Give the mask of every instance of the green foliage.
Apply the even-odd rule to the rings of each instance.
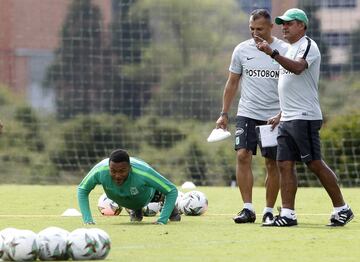
[[[60,48],[56,51],[56,57],[54,62],[48,69],[45,82],[47,86],[55,88],[56,94],[56,102],[57,116],[62,119],[66,119],[82,113],[98,112],[102,107],[102,103],[100,99],[105,92],[104,80],[105,64],[107,60],[102,58],[105,51],[102,36],[102,17],[98,6],[93,5],[91,0],[77,0],[72,2],[63,27],[61,37],[62,40]]]
[[[350,112],[346,115],[338,116],[331,119],[323,129],[321,133],[323,141],[323,152],[325,160],[326,160],[338,175],[342,184],[349,186],[356,186],[360,185],[360,168],[359,164],[360,158],[360,110]]]
[[[50,179],[52,183],[57,183],[57,172],[52,165],[49,165],[49,158],[45,151],[46,143],[44,139],[44,131],[40,116],[32,108],[28,106],[22,98],[11,93],[9,88],[4,86],[0,86],[0,109],[2,113],[1,118],[4,125],[4,131],[0,138],[0,164],[2,168],[0,175],[0,183],[11,183],[28,184],[41,183],[45,180]]]
[[[120,148],[131,148],[136,151],[138,145],[133,141],[138,141],[136,135],[133,131],[133,127],[130,121],[125,117],[121,115],[112,116],[103,114],[104,115],[80,115],[73,119],[63,123],[59,127],[62,131],[59,138],[55,139],[58,143],[54,143],[50,149],[51,160],[58,168],[64,171],[86,172],[90,170],[94,164],[108,156],[113,149]]]
[[[148,46],[151,39],[151,35],[149,25],[149,20],[147,16],[139,17],[133,15],[131,11],[132,6],[139,2],[136,0],[113,0],[112,3],[113,12],[110,30],[111,46],[110,46],[113,63],[112,67],[114,68],[113,77],[107,80],[107,86],[111,86],[113,96],[112,99],[116,101],[115,104],[122,105],[117,109],[117,113],[123,113],[134,118],[141,116],[151,96],[151,88],[155,80],[151,68],[148,67],[144,70],[138,71],[131,74],[125,72],[124,68],[129,66],[132,67],[140,67],[144,64],[141,62],[145,59],[145,55],[143,49]]]
[[[214,123],[200,124],[194,120],[182,120],[180,126],[177,121],[160,117],[148,116],[141,119],[137,122],[141,135],[138,141],[139,148],[137,156],[150,164],[162,174],[178,184],[180,184],[188,180],[194,181],[198,185],[228,185],[232,179],[234,181],[235,155],[231,139],[217,143],[207,143],[206,139],[213,127]],[[158,141],[162,134],[156,138],[156,131],[158,127],[164,128],[167,137],[172,137],[171,147],[160,146],[155,143],[149,143],[148,139],[154,139]]]
[[[179,130],[177,123],[167,122],[161,121],[158,117],[148,116],[138,121],[137,125],[142,134],[143,139],[145,143],[155,148],[160,149],[168,149],[172,147],[177,143],[181,142],[186,138],[186,134]]]
[[[139,0],[132,10],[134,16],[149,17],[154,36],[149,46],[144,49],[144,58],[143,63],[137,66],[130,65],[123,68],[123,72],[129,76],[150,74],[148,68],[153,68],[150,72],[157,81],[149,108],[153,113],[166,117],[173,116],[181,118],[193,118],[208,121],[210,116],[217,114],[221,105],[219,86],[224,86],[224,72],[226,67],[223,63],[224,50],[229,50],[238,42],[232,34],[228,34],[229,29],[240,24],[242,14],[234,1],[216,1],[212,0],[202,1],[197,0],[190,3],[185,1],[172,1],[168,0],[156,1]],[[226,60],[228,64],[230,54]]]
[[[360,77],[355,75],[349,74],[344,74],[343,76],[336,79],[336,81],[333,79],[321,79],[319,86],[319,96],[323,113],[326,118],[333,115],[345,115],[357,110],[358,110],[358,103],[360,96]]]
[[[32,108],[28,106],[24,106],[17,108],[15,114],[15,120],[19,121],[22,125],[22,128],[24,132],[24,137],[26,146],[31,150],[36,151],[43,151],[45,146],[43,138],[41,132],[41,127],[39,118]]]
[[[320,69],[322,74],[326,76],[330,76],[329,65],[329,48],[327,43],[323,40],[322,35],[321,25],[321,21],[317,18],[316,13],[319,8],[319,4],[315,1],[309,0],[299,1],[299,8],[304,10],[308,17],[309,21],[309,25],[307,29],[306,34],[316,42],[319,48],[321,55],[321,65]]]

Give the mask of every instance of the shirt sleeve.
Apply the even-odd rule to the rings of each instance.
[[[100,184],[99,179],[98,181],[99,172],[96,172],[96,170],[91,170],[87,175],[82,181],[79,185],[77,190],[78,202],[83,221],[85,223],[89,223],[94,222],[91,212],[89,202],[89,197],[90,192],[94,189],[97,184]]]
[[[242,72],[242,65],[240,55],[239,46],[237,46],[234,50],[232,55],[231,62],[229,67],[229,71],[233,73],[240,74],[241,76]]]
[[[309,41],[304,42],[299,48],[297,55],[298,58],[302,58],[305,59],[308,65],[309,68],[311,64],[319,58],[320,54],[320,52],[316,44],[309,39],[307,40]]]
[[[150,167],[147,168],[146,171],[138,169],[133,167],[133,171],[144,178],[146,185],[155,189],[159,191],[165,195],[165,199],[163,208],[157,221],[161,223],[166,224],[174,208],[178,193],[178,191],[175,185],[167,179],[158,173],[157,171]]]

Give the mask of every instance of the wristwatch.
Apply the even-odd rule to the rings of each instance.
[[[276,49],[275,48],[272,52],[271,56],[270,54],[271,58],[275,58],[275,56],[279,55],[279,51]]]
[[[227,119],[228,117],[228,113],[226,112],[221,112],[220,115],[221,116],[223,117],[224,115]]]

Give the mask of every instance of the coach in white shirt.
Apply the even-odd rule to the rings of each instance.
[[[236,121],[235,148],[237,155],[236,175],[239,188],[243,202],[243,209],[233,218],[234,222],[239,224],[248,223],[254,223],[256,219],[255,211],[252,201],[253,175],[251,167],[252,163],[252,156],[256,154],[258,144],[259,144],[262,156],[265,157],[265,163],[267,172],[266,177],[266,205],[263,212],[262,223],[271,223],[273,220],[273,209],[279,190],[279,175],[276,163],[277,147],[262,147],[258,141],[255,129],[257,125],[263,125],[280,110],[279,100],[277,87],[279,72],[279,64],[272,58],[261,52],[257,49],[254,37],[259,36],[267,40],[272,48],[279,50],[280,53],[285,54],[289,45],[283,41],[274,37],[271,33],[273,26],[272,20],[268,11],[264,9],[257,9],[251,13],[249,21],[249,27],[252,38],[242,42],[236,46],[233,52],[229,69],[229,75],[224,90],[222,112],[216,123],[217,127],[226,129],[228,125],[228,111],[233,100],[237,93],[240,85],[241,87],[241,95],[238,107]]]
[[[303,161],[313,173],[317,176],[331,198],[334,209],[331,215],[329,226],[343,226],[354,217],[353,213],[350,208],[344,201],[341,191],[337,183],[337,178],[335,174],[326,164],[321,157],[319,130],[322,124],[322,115],[318,95],[318,84],[320,69],[321,54],[316,43],[305,34],[308,26],[308,19],[304,11],[294,8],[286,11],[283,16],[276,17],[275,23],[281,25],[284,37],[290,44],[290,48],[284,56],[270,46],[266,40],[258,39],[257,48],[272,57],[281,65],[278,86],[281,113],[272,119],[276,124],[280,119],[279,129],[277,161],[279,167],[281,179],[281,186],[282,208],[280,214],[270,226],[292,226],[297,225],[295,210],[295,197],[297,189],[297,180],[295,172],[295,161]]]

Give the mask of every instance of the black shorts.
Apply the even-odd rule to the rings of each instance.
[[[156,190],[152,199],[150,202],[163,202],[165,198],[165,195],[159,191]]]
[[[281,121],[279,125],[279,134],[277,139],[278,145],[277,160],[283,161],[284,160],[296,161],[300,161],[305,163],[314,160],[321,160],[321,153],[319,131],[322,124],[322,120],[294,120],[290,121]]]
[[[254,156],[256,155],[257,149],[258,144],[261,151],[262,156],[271,159],[276,160],[277,152],[277,147],[269,147],[263,148],[259,142],[258,136],[256,132],[256,126],[263,125],[267,123],[266,121],[257,120],[241,116],[237,116],[236,119],[235,145],[235,150],[244,149],[251,150]]]

